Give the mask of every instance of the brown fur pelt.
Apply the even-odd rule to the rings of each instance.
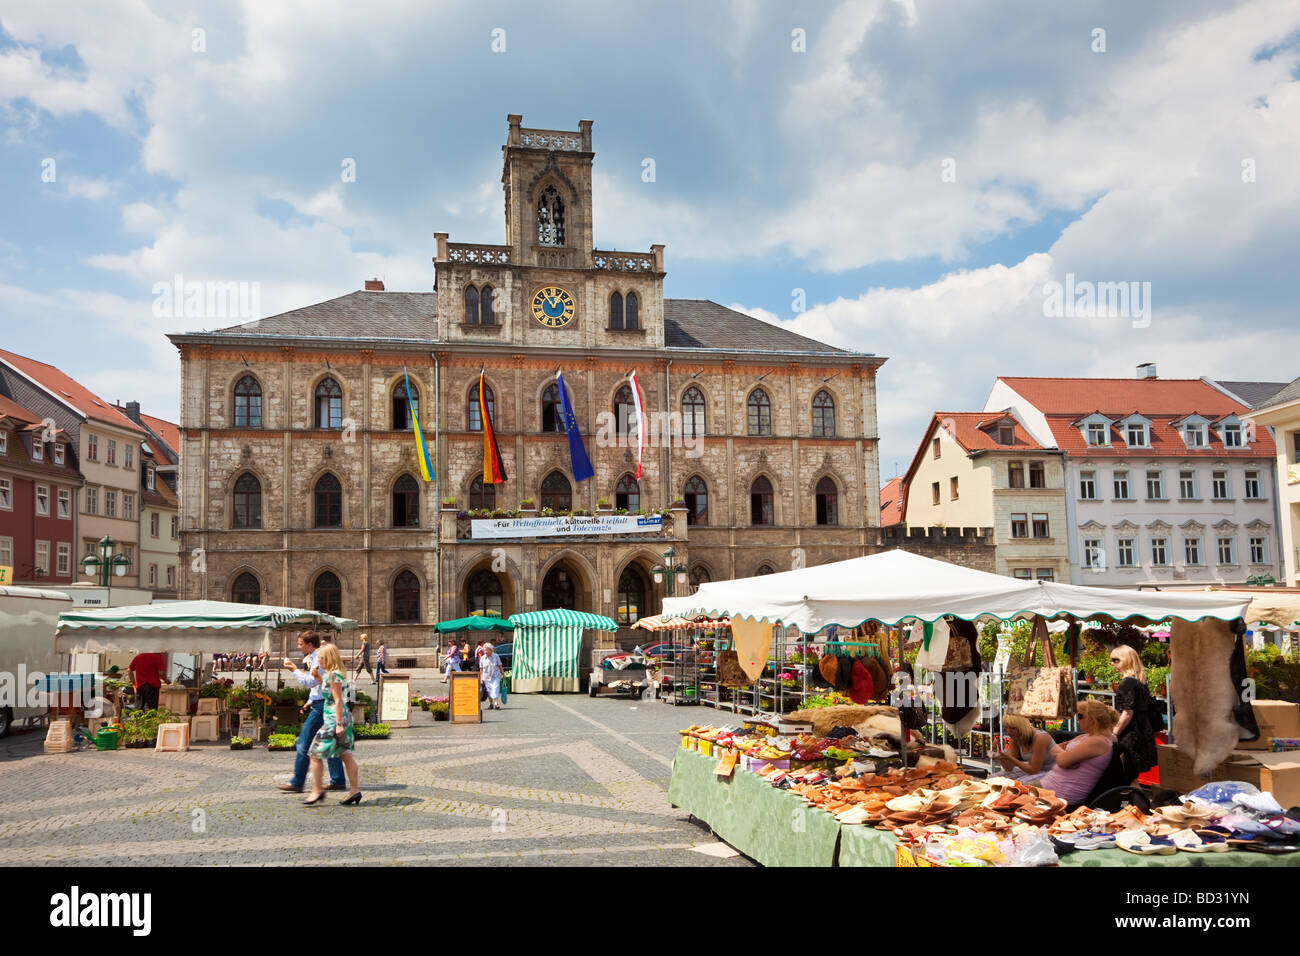
[[[1173,659],[1171,680],[1174,712],[1174,737],[1177,748],[1193,756],[1195,774],[1207,778],[1238,744],[1239,730],[1232,711],[1238,700],[1230,672],[1230,657],[1236,641],[1230,623],[1213,619],[1190,623],[1174,618],[1170,641]]]
[[[794,712],[786,716],[788,720],[800,722],[812,722],[816,735],[823,736],[836,726],[857,727],[875,715],[889,715],[897,720],[898,712],[896,707],[881,705],[838,705],[824,708],[811,708]]]

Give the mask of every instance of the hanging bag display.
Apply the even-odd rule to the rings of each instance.
[[[750,686],[753,682],[748,678],[740,664],[737,650],[721,650],[717,656],[717,672],[719,684],[724,687],[733,688]]]
[[[1075,713],[1076,701],[1070,666],[1057,667],[1045,619],[1036,615],[1022,664],[1009,668],[1007,675],[1008,698],[1007,713],[1047,720],[1069,719]],[[1043,666],[1034,666],[1035,646],[1041,646],[1043,650]]]

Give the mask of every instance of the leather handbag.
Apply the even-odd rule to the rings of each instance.
[[[1026,717],[1048,720],[1068,719],[1074,714],[1076,705],[1075,690],[1069,666],[1057,667],[1045,620],[1040,615],[1034,618],[1033,632],[1026,646],[1025,654],[1021,664],[1009,668],[1006,677],[1008,699],[1006,712]],[[1043,648],[1043,665],[1035,666],[1033,662],[1037,645]]]

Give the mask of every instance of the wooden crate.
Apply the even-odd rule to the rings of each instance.
[[[64,753],[71,752],[73,748],[73,725],[71,720],[52,720],[44,744],[44,753]]]
[[[159,725],[155,750],[163,752],[180,752],[188,750],[189,735],[190,727],[189,723],[170,723]]]
[[[159,696],[159,708],[176,714],[188,716],[189,708],[189,696],[188,691],[184,689],[176,690],[162,689]]]
[[[224,700],[220,698],[208,697],[210,698],[199,698],[197,705],[197,715],[218,715],[226,712],[226,704]]]
[[[196,742],[201,741],[216,741],[220,739],[220,714],[208,714],[206,715],[198,715],[191,717],[189,739]]]

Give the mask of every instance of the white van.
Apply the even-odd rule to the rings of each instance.
[[[74,608],[72,598],[63,592],[30,587],[0,586],[0,738],[7,734],[14,720],[37,716],[46,712],[44,707],[32,708],[24,706],[28,681],[19,677],[37,672],[48,674],[62,670],[62,656],[55,652],[55,633],[59,615]]]

